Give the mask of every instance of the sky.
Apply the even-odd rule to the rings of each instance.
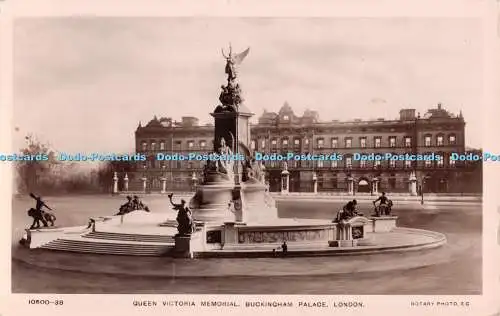
[[[221,49],[232,43],[234,53],[250,48],[250,53],[239,68],[239,78],[246,106],[255,113],[254,121],[265,111],[278,111],[286,100],[299,116],[307,109],[319,111],[321,121],[384,118],[396,119],[401,108],[414,108],[422,114],[442,102],[444,108],[455,114],[462,110],[466,123],[466,146],[481,147],[482,95],[482,28],[479,20],[458,18],[172,18],[98,17],[94,18],[66,17],[62,18],[24,18],[16,20],[14,26],[14,125],[14,148],[20,148],[26,133],[32,133],[59,151],[70,152],[130,152],[134,150],[134,132],[139,122],[146,123],[155,115],[180,120],[182,116],[198,116],[202,123],[213,122],[209,114],[217,105],[221,85],[225,83],[224,64]]]

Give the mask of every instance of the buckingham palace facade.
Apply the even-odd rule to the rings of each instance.
[[[342,156],[342,160],[288,160],[289,192],[312,192],[314,181],[318,192],[346,192],[348,187],[347,178],[353,184],[355,193],[372,193],[373,180],[377,181],[378,191],[407,193],[411,176],[417,179],[419,191],[434,193],[482,193],[482,162],[458,161],[451,159],[451,153],[479,152],[465,147],[465,122],[461,112],[457,115],[449,113],[439,104],[421,116],[415,109],[401,109],[397,119],[391,120],[380,118],[375,120],[321,121],[318,112],[307,110],[300,116],[296,115],[291,106],[285,103],[278,112],[264,112],[251,127],[251,151],[265,153],[291,153],[316,155],[337,153]],[[161,190],[160,178],[167,178],[167,190],[184,190],[192,188],[201,175],[203,161],[160,161],[155,158],[157,153],[208,153],[213,149],[213,125],[200,125],[197,117],[183,117],[179,123],[169,118],[154,118],[144,126],[140,123],[135,132],[136,152],[147,154],[150,159],[136,166],[135,172],[131,172],[131,186],[136,178],[147,179],[147,186],[150,191]],[[388,153],[402,155],[409,153],[413,155],[438,154],[441,159],[424,161],[406,160],[357,160],[355,156]],[[264,161],[270,191],[280,190],[283,161]]]

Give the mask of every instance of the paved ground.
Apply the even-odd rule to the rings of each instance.
[[[420,253],[388,254],[359,257],[238,259],[207,259],[191,261],[165,259],[156,263],[165,267],[166,275],[148,277],[99,275],[77,272],[57,272],[13,262],[13,292],[95,293],[189,293],[238,294],[454,294],[481,294],[481,228],[482,216],[480,207],[444,207],[426,209],[417,204],[395,210],[400,219],[398,225],[409,227],[433,230],[445,233],[449,244],[441,248]],[[68,197],[48,199],[49,205],[56,207],[60,226],[84,224],[89,216],[111,214],[124,198],[110,197]],[[330,201],[319,201],[312,204],[307,201],[280,201],[278,205],[280,217],[315,218],[331,219],[341,204]],[[249,276],[241,276],[185,279],[176,277],[182,267],[186,272],[190,269],[204,269],[216,276],[218,270],[230,271],[232,266],[248,266]],[[27,199],[14,200],[14,234],[17,238],[29,221],[24,215],[31,201]],[[400,268],[414,261],[432,259],[437,259],[430,265],[418,268],[387,272],[374,272],[368,270],[378,268]],[[167,207],[167,199],[163,197],[153,197],[144,200],[156,212],[170,212]],[[99,260],[116,260],[130,265],[130,271],[141,266],[141,261],[134,257],[126,261],[121,257],[100,257]],[[308,272],[315,271],[314,275],[295,276],[277,275],[280,271],[285,274],[291,270]],[[59,260],[98,260],[90,257],[72,256]],[[324,269],[329,265],[352,274],[340,274],[334,269]],[[361,203],[360,210],[369,209],[371,205]],[[275,276],[261,276],[271,269]],[[365,267],[364,273],[355,267]]]

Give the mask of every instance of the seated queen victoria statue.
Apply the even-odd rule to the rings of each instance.
[[[213,160],[207,160],[203,168],[203,179],[202,183],[206,183],[224,181],[228,181],[233,180],[234,174],[234,162],[232,157],[232,153],[231,149],[227,146],[224,138],[221,138],[220,142],[220,146],[217,153],[220,156],[219,159]]]

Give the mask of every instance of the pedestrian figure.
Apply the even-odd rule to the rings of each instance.
[[[288,247],[286,241],[287,240],[284,240],[282,246],[281,244],[283,258],[284,257],[287,255]]]

